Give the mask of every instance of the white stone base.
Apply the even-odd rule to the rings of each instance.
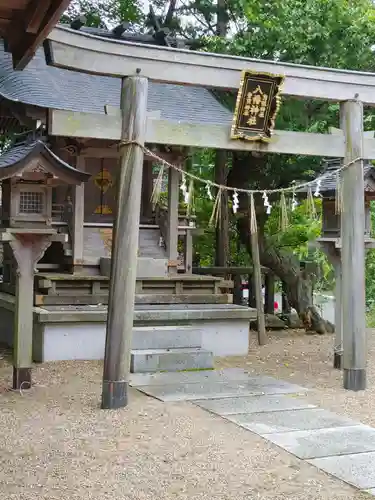
[[[78,323],[55,324],[51,323],[40,324],[38,329],[35,333],[38,338],[33,340],[39,349],[34,349],[35,361],[42,362],[68,360],[98,360],[104,358],[105,336],[106,323]],[[202,321],[191,323],[191,327],[195,329],[199,327],[201,334],[201,347],[220,357],[234,355],[242,356],[248,354],[249,338],[249,320],[226,320]],[[135,327],[133,331],[136,340],[136,335],[140,335],[139,328]],[[179,326],[175,326],[177,331]]]

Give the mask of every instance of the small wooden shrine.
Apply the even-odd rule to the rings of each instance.
[[[340,181],[337,177],[336,172],[341,163],[341,159],[332,159],[326,163],[326,172],[332,172],[332,176],[324,178],[320,186],[320,192],[322,196],[322,232],[319,240],[321,243],[335,240],[338,246],[341,235],[341,210],[344,209],[344,200],[342,200]],[[370,239],[371,231],[370,202],[375,200],[375,169],[372,164],[368,163],[364,166],[364,195],[365,203],[364,207],[365,217],[365,240]]]
[[[6,151],[0,158],[0,179],[2,183],[2,214],[0,230],[0,239],[4,246],[2,290],[15,295],[14,357],[13,386],[16,388],[29,387],[31,383],[30,364],[33,330],[33,309],[34,277],[35,267],[53,241],[64,245],[67,235],[59,233],[52,225],[52,191],[58,186],[80,185],[89,179],[90,175],[72,167],[63,161],[51,151],[43,138],[34,136],[21,143],[17,143]]]

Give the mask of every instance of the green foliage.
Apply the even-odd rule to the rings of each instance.
[[[73,0],[62,18],[61,22],[69,23],[80,15],[85,15],[86,19],[86,26],[93,27],[99,27],[108,28],[124,21],[133,22],[139,22],[144,18],[141,7],[141,2],[137,0]]]

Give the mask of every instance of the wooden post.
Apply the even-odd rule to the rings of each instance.
[[[192,273],[193,259],[193,242],[192,231],[190,230],[186,230],[185,245],[185,272],[190,274]]]
[[[335,272],[335,335],[334,358],[334,368],[338,369],[342,369],[342,354],[343,348],[342,344],[343,340],[342,319],[342,270],[341,259],[340,256],[334,266]]]
[[[153,188],[153,171],[152,173],[153,162],[149,160],[145,160],[143,164],[143,175],[142,190],[141,211],[141,215],[148,223],[152,216],[152,204],[151,200]]]
[[[228,190],[222,190],[221,197],[221,207],[219,215],[219,220],[216,229],[215,258],[215,265],[218,266],[225,267],[228,265],[229,255],[229,228],[228,205]],[[215,182],[220,185],[227,185],[228,165],[227,166],[228,158],[228,152],[224,150],[217,150],[215,153]],[[227,275],[223,277],[226,279]]]
[[[126,406],[128,402],[128,391],[134,307],[136,277],[142,180],[143,152],[140,146],[144,144],[146,127],[148,85],[148,79],[138,76],[123,78],[121,99],[122,115],[122,145],[117,197],[117,212],[115,220],[112,249],[111,272],[103,378],[102,403],[102,409],[113,409]]]
[[[256,308],[256,304],[255,291],[254,293],[255,287],[254,282],[254,278],[253,274],[252,274],[248,276],[248,306],[251,308]]]
[[[72,239],[73,249],[72,247],[73,267],[73,271],[77,272],[82,270],[84,245],[84,198],[85,186],[83,182],[82,184],[73,186],[73,204],[74,210],[72,215],[73,217],[72,231],[73,229]],[[85,157],[79,156],[77,158],[76,168],[85,171]]]
[[[179,181],[180,175],[178,171],[172,168],[170,168],[168,172],[168,208],[167,235],[168,239],[167,243],[168,261],[168,272],[173,274],[177,273],[178,261],[178,220],[179,198]]]
[[[286,286],[284,282],[282,282],[282,313],[285,314],[290,314],[291,312],[291,308],[287,297]]]
[[[27,389],[31,387],[32,347],[33,341],[33,317],[34,295],[34,271],[36,264],[44,254],[46,250],[51,244],[51,237],[47,235],[37,235],[30,234],[14,236],[9,243],[17,263],[16,280],[16,294],[14,324],[13,365],[13,389]]]
[[[242,278],[240,274],[237,273],[233,275],[233,304],[240,305],[242,305],[243,298],[242,285]]]
[[[267,338],[265,324],[264,307],[263,303],[262,288],[262,281],[260,259],[259,253],[258,234],[257,232],[251,232],[251,245],[253,265],[253,274],[255,291],[257,314],[258,340],[259,345],[265,345],[267,342]]]
[[[357,100],[351,100],[341,104],[341,127],[344,132],[346,146],[344,164],[357,158],[361,159],[342,171],[343,204],[341,218],[342,266],[342,304],[343,338],[343,384],[345,389],[356,391],[366,389],[366,332],[365,317],[366,313],[365,304],[365,254],[364,239],[365,223],[364,200],[363,153],[363,104]]]
[[[275,277],[273,273],[269,272],[268,271],[265,275],[265,300],[264,309],[265,313],[269,314],[273,314],[275,313],[275,309],[274,305],[275,301]]]

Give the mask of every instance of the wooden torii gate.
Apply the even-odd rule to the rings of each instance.
[[[107,336],[103,383],[102,408],[117,408],[126,405],[134,302],[143,152],[140,146],[146,143],[274,153],[296,154],[343,158],[345,163],[354,162],[351,167],[343,171],[343,194],[345,201],[342,216],[342,284],[343,364],[343,384],[346,389],[359,390],[366,388],[365,276],[363,159],[375,159],[375,140],[363,135],[363,104],[375,106],[375,74],[306,66],[139,44],[110,40],[60,27],[52,32],[45,46],[48,63],[55,66],[85,72],[122,78],[122,110],[113,110],[108,114],[92,114],[52,110],[49,117],[49,133],[53,135],[114,140],[122,142],[121,176],[119,184],[118,207],[112,256],[112,276],[108,309]],[[282,93],[296,97],[341,102],[341,133],[321,134],[275,131],[270,144],[230,140],[230,124],[207,127],[202,125],[165,121],[147,115],[147,97],[148,79],[159,82],[238,90],[243,69],[286,75]]]

